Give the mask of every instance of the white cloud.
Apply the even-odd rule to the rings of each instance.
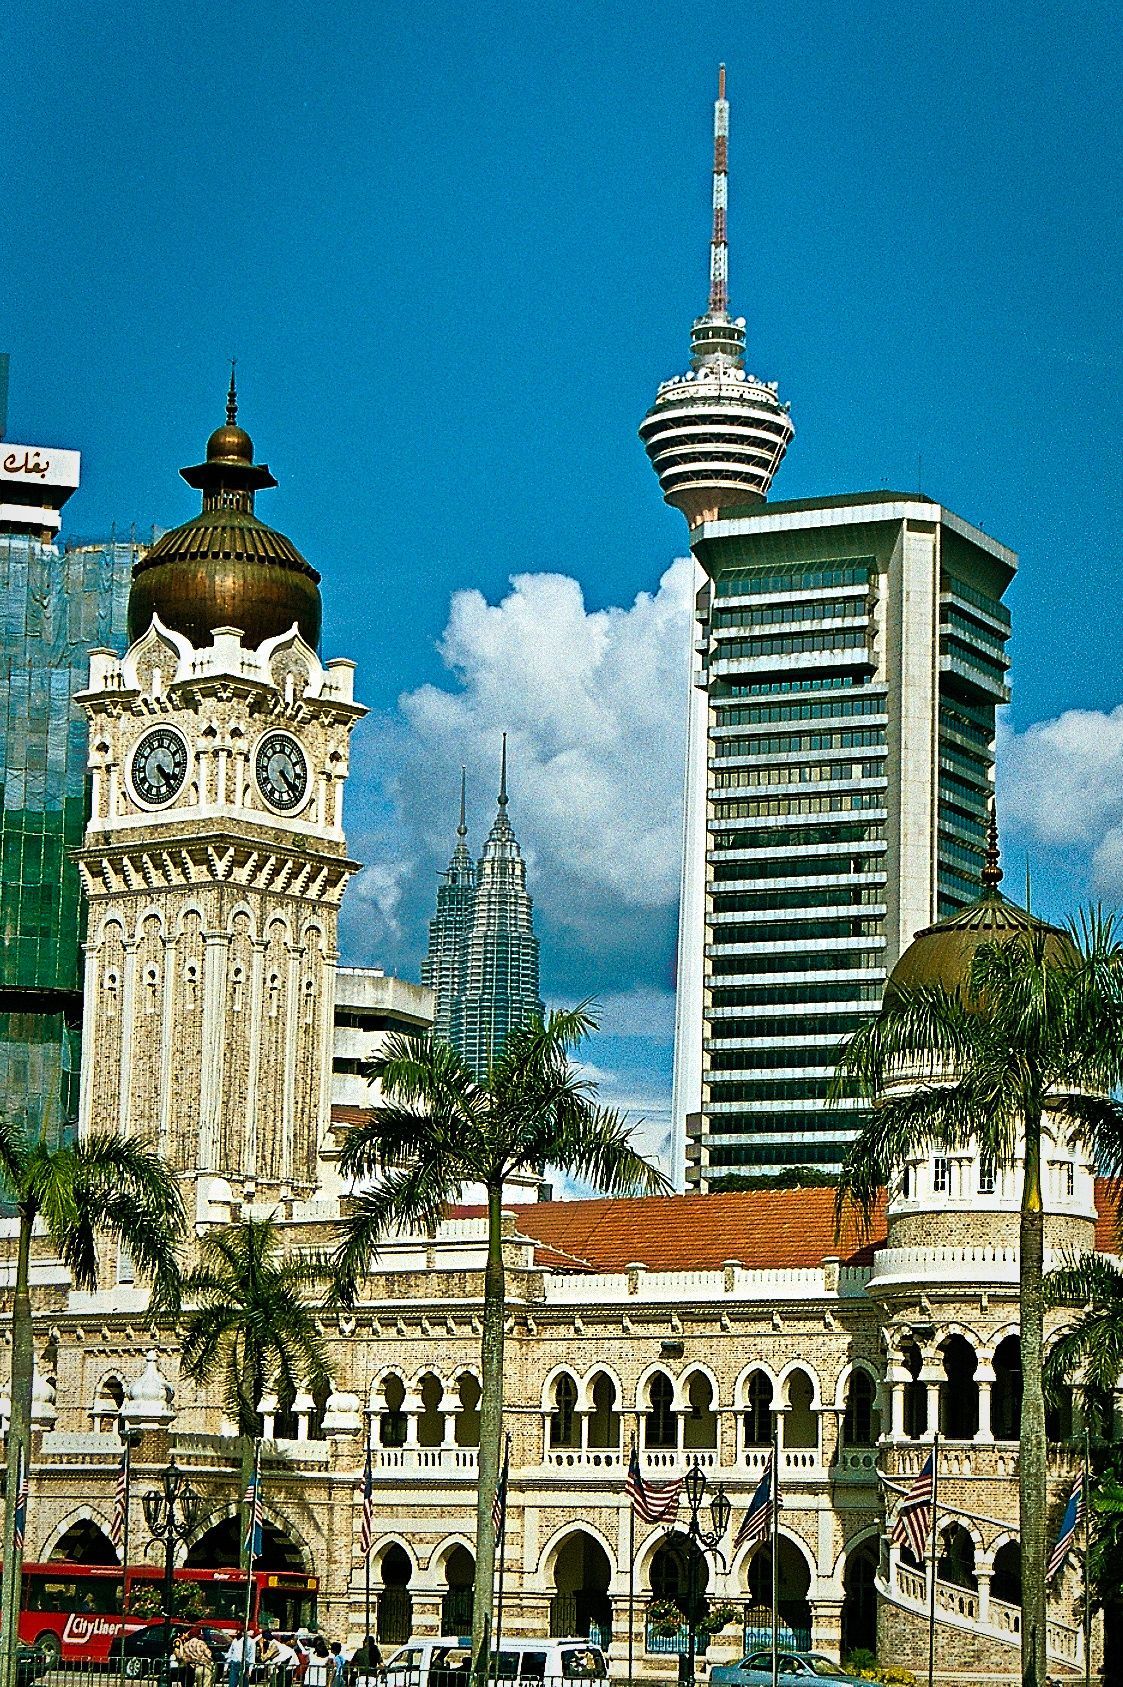
[[[478,854],[494,815],[501,732],[507,731],[512,822],[524,850],[543,954],[544,986],[559,999],[665,987],[669,980],[680,854],[692,564],[680,559],[666,571],[655,592],[641,592],[630,606],[589,610],[577,580],[557,573],[520,574],[497,605],[475,590],[456,592],[439,649],[452,678],[447,686],[426,684],[399,699],[399,716],[358,740],[349,803],[364,784],[360,807],[382,811],[374,831],[356,830],[352,843],[368,865],[348,915],[349,949],[387,947],[391,963],[415,968],[433,905],[436,877],[452,852],[460,765],[469,768],[469,847]]]
[[[1052,851],[1068,851],[1071,865],[1086,863],[1082,876],[1093,894],[1109,898],[1123,897],[1123,703],[1110,711],[1069,710],[1054,719],[1036,723],[1019,735],[1007,727],[1000,729],[998,770],[1002,819],[1012,830]]]

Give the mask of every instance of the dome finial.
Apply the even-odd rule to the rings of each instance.
[[[236,358],[232,356],[230,380],[226,404],[226,420],[227,426],[232,426],[236,423],[237,413],[237,399],[235,379],[236,363]]]
[[[984,863],[981,875],[982,886],[985,894],[996,892],[1003,877],[1003,871],[1001,866],[995,805],[992,797],[988,811],[984,857]]]

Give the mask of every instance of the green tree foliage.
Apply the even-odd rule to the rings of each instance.
[[[350,1131],[341,1153],[341,1171],[359,1182],[377,1181],[352,1199],[336,1258],[339,1287],[346,1301],[354,1298],[358,1279],[388,1232],[400,1228],[433,1229],[467,1184],[483,1188],[487,1203],[488,1247],[484,1283],[473,1647],[477,1670],[485,1662],[495,1571],[495,1540],[491,1509],[498,1479],[503,1402],[503,1365],[506,1286],[502,1246],[503,1186],[514,1177],[551,1166],[611,1195],[657,1193],[669,1188],[666,1179],[639,1154],[624,1117],[598,1104],[595,1085],[576,1070],[569,1058],[596,1023],[585,1006],[533,1022],[515,1032],[482,1081],[450,1045],[434,1037],[392,1037],[383,1056],[372,1062],[367,1076],[381,1084],[384,1100],[370,1122]]]
[[[1043,1133],[1047,1111],[1104,1169],[1118,1169],[1123,1159],[1123,1109],[1111,1096],[1123,1080],[1123,955],[1113,921],[1093,912],[1071,927],[1067,937],[1039,924],[1012,930],[1001,941],[981,942],[973,952],[965,985],[950,992],[937,985],[889,988],[881,1012],[857,1031],[841,1056],[834,1093],[863,1095],[873,1103],[872,1116],[847,1155],[839,1185],[839,1217],[847,1200],[855,1200],[868,1219],[881,1192],[910,1155],[975,1146],[996,1168],[1020,1167],[1020,1326],[1023,1379],[1019,1473],[1023,1589],[1022,1672],[1024,1687],[1044,1687],[1046,1675],[1046,1450],[1043,1372],[1044,1218],[1041,1171]]]
[[[8,1436],[0,1610],[4,1687],[15,1687],[22,1551],[16,1546],[16,1507],[20,1471],[29,1469],[34,1358],[34,1333],[30,1294],[31,1241],[37,1221],[45,1228],[52,1251],[67,1266],[77,1288],[91,1289],[97,1286],[99,1243],[126,1250],[140,1274],[154,1284],[165,1305],[175,1305],[178,1291],[177,1249],[184,1227],[183,1207],[174,1177],[160,1156],[139,1139],[98,1132],[79,1143],[61,1143],[45,1135],[28,1135],[16,1122],[0,1120],[0,1196],[14,1209],[18,1222],[15,1281],[11,1318],[11,1417]]]

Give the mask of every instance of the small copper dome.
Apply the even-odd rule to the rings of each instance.
[[[208,462],[242,462],[252,464],[254,456],[253,441],[246,431],[235,424],[227,423],[214,431],[207,442],[206,457]]]
[[[1063,930],[1037,918],[1002,895],[998,887],[1002,877],[998,855],[996,823],[992,814],[988,822],[987,843],[982,874],[983,894],[977,901],[919,932],[897,960],[886,987],[887,998],[898,986],[908,990],[936,986],[950,993],[968,985],[974,953],[984,944],[1004,943],[1026,932],[1039,931],[1046,934],[1046,954],[1052,963],[1060,966],[1073,959],[1076,952],[1071,938]]]
[[[146,632],[154,613],[167,626],[188,636],[197,647],[208,644],[216,627],[238,627],[251,648],[295,625],[312,649],[318,646],[321,624],[320,577],[287,537],[266,525],[254,513],[255,492],[278,484],[266,464],[254,464],[252,439],[236,422],[237,404],[232,373],[226,423],[209,436],[206,461],[180,470],[183,479],[203,492],[203,508],[196,517],[164,535],[135,563],[129,602],[129,636],[134,640]]]

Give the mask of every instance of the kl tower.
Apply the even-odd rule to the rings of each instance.
[[[725,97],[725,65],[721,65],[714,114],[713,215],[708,309],[691,328],[691,371],[663,382],[639,432],[662,488],[665,501],[683,511],[691,530],[707,519],[715,520],[719,507],[763,501],[794,433],[787,406],[779,402],[776,385],[744,371],[745,319],[730,317],[728,291],[727,198],[728,104]]]

